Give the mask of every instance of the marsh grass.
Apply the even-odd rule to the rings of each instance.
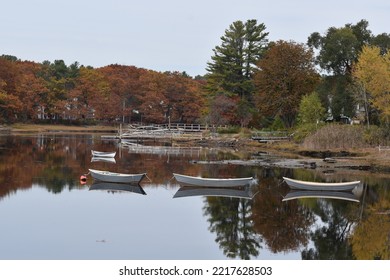
[[[317,130],[316,132],[305,138],[303,142],[303,146],[305,149],[320,150],[345,149],[350,149],[363,148],[368,146],[365,135],[365,129],[360,126],[356,126],[336,124],[331,124],[323,127]]]

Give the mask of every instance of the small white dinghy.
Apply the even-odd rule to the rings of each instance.
[[[343,182],[337,183],[313,182],[297,180],[285,177],[283,177],[284,181],[289,185],[291,189],[310,190],[332,191],[351,191],[362,184],[360,181]]]
[[[134,174],[115,173],[115,172],[97,170],[93,169],[89,169],[91,176],[96,180],[103,181],[103,182],[124,183],[139,183],[146,175],[146,173]]]
[[[182,185],[187,186],[193,186],[216,187],[222,187],[220,188],[232,187],[245,186],[251,184],[255,182],[255,180],[253,177],[239,178],[206,178],[184,175],[173,173],[174,176],[177,182]]]

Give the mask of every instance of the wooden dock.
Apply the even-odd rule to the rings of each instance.
[[[280,141],[290,141],[292,136],[288,132],[284,131],[261,131],[263,132],[258,132],[253,135],[252,135],[251,139],[254,140],[255,140],[261,143],[266,143]]]
[[[207,127],[203,125],[197,124],[161,124],[157,125],[129,125],[123,128],[121,126],[117,135],[103,135],[102,138],[111,139],[135,139],[139,140],[146,139],[176,139],[180,138],[185,139],[203,139],[203,131],[205,131]]]

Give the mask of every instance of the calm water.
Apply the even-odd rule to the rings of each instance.
[[[115,141],[102,140],[101,135],[40,135],[36,136],[0,136],[0,259],[269,259],[389,259],[390,214],[390,175],[356,171],[270,168],[228,164],[204,164],[199,162],[232,159],[250,159],[265,153],[250,154],[244,151],[224,150],[200,148],[182,149],[167,147],[162,143],[144,143],[144,145],[156,145],[161,147],[141,148],[122,147]],[[225,196],[187,196],[174,198],[180,187],[172,177],[172,172],[207,177],[240,177],[255,176],[259,183],[242,193],[249,194],[250,199]],[[290,190],[282,181],[283,176],[299,179],[322,181],[361,180],[364,184],[364,189],[356,198],[358,202],[335,199],[313,198],[282,201]],[[95,183],[89,176],[85,185],[80,183],[80,175],[87,173],[89,168],[128,173],[147,172],[148,178],[141,182],[142,190],[147,194],[117,192],[89,189]],[[117,151],[116,162],[91,161],[91,150]]]

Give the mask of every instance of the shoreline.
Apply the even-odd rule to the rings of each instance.
[[[286,142],[262,143],[237,134],[224,134],[216,136],[216,135],[205,137],[201,140],[188,138],[182,139],[170,139],[173,144],[177,146],[188,147],[194,146],[211,148],[214,147],[248,151],[255,154],[264,152],[277,155],[281,158],[290,159],[294,159],[300,165],[307,162],[315,163],[316,166],[325,168],[330,165],[325,163],[323,158],[330,158],[342,162],[344,166],[359,170],[363,170],[390,174],[390,150],[385,150],[381,151],[376,147],[360,149],[344,150],[333,150],[321,151],[304,149],[298,144],[290,141]],[[103,133],[118,134],[119,130],[119,125],[94,125],[86,126],[47,124],[17,124],[7,127],[7,135],[30,135],[36,133],[61,134],[64,133]]]
[[[109,133],[107,132],[113,133],[117,133],[119,129],[113,126],[103,125],[77,126],[78,125],[70,125],[48,124],[16,124],[9,127],[9,133],[15,135],[25,134],[42,133],[60,133],[65,132],[70,133],[68,132],[77,133]]]

